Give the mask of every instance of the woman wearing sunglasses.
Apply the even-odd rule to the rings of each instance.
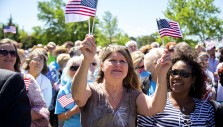
[[[201,66],[196,61],[195,57],[186,53],[192,53],[187,50],[182,54],[178,54],[178,56],[174,56],[174,58],[172,61],[173,65],[169,71],[168,76],[168,86],[170,91],[168,94],[167,102],[164,111],[153,116],[148,117],[147,121],[142,120],[137,123],[139,127],[168,126],[182,127],[183,126],[191,127],[195,126],[210,127],[215,127],[214,114],[214,110],[211,104],[205,100],[201,100],[205,94],[206,90],[206,76]]]
[[[67,84],[60,89],[58,94],[57,96],[55,110],[55,114],[59,115],[58,116],[58,120],[62,122],[63,120],[64,122],[64,123],[63,127],[80,127],[80,116],[79,112],[80,112],[78,107],[74,102],[72,98],[71,91],[71,84],[72,78],[75,74],[79,67],[81,63],[83,58],[80,56],[77,56],[73,57],[68,61],[66,66],[63,71],[65,80],[67,81]]]
[[[131,56],[133,61],[133,65],[137,74],[139,75],[141,85],[142,91],[146,94],[148,94],[149,89],[151,80],[151,73],[145,70],[144,63],[144,54],[140,51],[136,51],[132,53],[131,52]]]
[[[24,74],[26,75],[23,75],[26,86],[27,94],[29,98],[31,105],[31,114],[32,120],[31,127],[47,127],[49,124],[48,118],[49,114],[49,112],[44,101],[42,96],[41,91],[37,83],[34,78],[30,75],[28,74]],[[12,70],[10,71],[20,72],[20,61],[15,44],[16,42],[10,39],[4,39],[0,41],[0,68],[5,69]]]
[[[84,56],[83,60],[73,79],[72,86],[72,95],[75,101],[80,108],[81,114],[81,123],[82,127],[135,127],[137,114],[148,115],[153,115],[159,112],[162,112],[166,102],[167,90],[166,81],[166,75],[171,65],[170,57],[168,53],[164,53],[164,55],[157,62],[156,68],[158,75],[157,89],[153,97],[147,96],[141,92],[139,80],[137,75],[134,69],[133,64],[130,53],[126,47],[114,44],[109,45],[105,48],[101,57],[100,69],[99,72],[98,77],[94,83],[90,85],[87,85],[87,75],[89,67],[93,60],[93,58],[96,53],[96,49],[95,38],[91,35],[87,35],[85,39],[81,43],[80,48]]]

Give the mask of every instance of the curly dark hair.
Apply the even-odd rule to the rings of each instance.
[[[206,83],[207,77],[200,64],[196,61],[196,57],[195,57],[190,54],[192,54],[191,52],[187,54],[186,55],[186,51],[185,54],[181,54],[175,55],[174,59],[172,59],[172,61],[173,65],[179,61],[183,61],[184,62],[191,68],[192,72],[192,77],[195,77],[195,83],[193,84],[192,85],[189,92],[189,96],[199,99],[202,99],[206,92]],[[168,86],[168,88],[171,92],[170,83],[170,78],[169,80],[170,75],[168,72],[167,80]]]

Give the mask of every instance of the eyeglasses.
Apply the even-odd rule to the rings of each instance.
[[[188,78],[192,75],[190,74],[192,73],[181,70],[170,70],[169,73],[171,76],[176,76],[177,75],[183,78]]]
[[[135,69],[144,69],[144,65],[140,66],[136,66]]]
[[[64,51],[57,51],[59,52],[55,52],[58,54],[67,53]]]
[[[168,51],[170,52],[174,52],[174,49],[169,49]]]
[[[70,70],[73,71],[77,71],[79,67],[80,66],[70,66]]]
[[[94,63],[90,63],[92,64],[90,65],[97,66],[97,63],[93,62]]]
[[[42,62],[44,60],[40,58],[33,58],[32,60],[36,62]]]
[[[17,52],[13,50],[7,50],[1,49],[0,51],[0,55],[3,56],[7,56],[9,53],[11,57],[16,57],[17,56]]]

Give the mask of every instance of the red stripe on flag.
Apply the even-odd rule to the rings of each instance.
[[[66,97],[68,96],[64,95],[62,96],[58,99],[58,100],[63,108],[64,107],[65,107],[70,104],[74,102],[73,98],[72,97],[68,98]]]

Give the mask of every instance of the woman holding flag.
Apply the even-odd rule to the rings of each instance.
[[[73,98],[76,103],[80,108],[81,114],[81,125],[84,127],[106,127],[136,127],[136,118],[137,114],[148,115],[148,116],[153,115],[159,112],[162,112],[166,102],[167,92],[167,83],[166,79],[167,73],[171,65],[170,57],[169,53],[165,52],[162,57],[158,61],[156,67],[158,75],[157,82],[157,88],[153,97],[149,97],[142,93],[138,77],[134,69],[133,64],[130,53],[126,47],[118,45],[110,45],[105,48],[101,58],[101,61],[99,73],[97,80],[93,85],[87,85],[87,76],[88,70],[91,64],[96,53],[96,48],[95,39],[92,35],[88,35],[81,43],[80,48],[84,56],[83,60],[73,79],[72,86],[72,94]]]

